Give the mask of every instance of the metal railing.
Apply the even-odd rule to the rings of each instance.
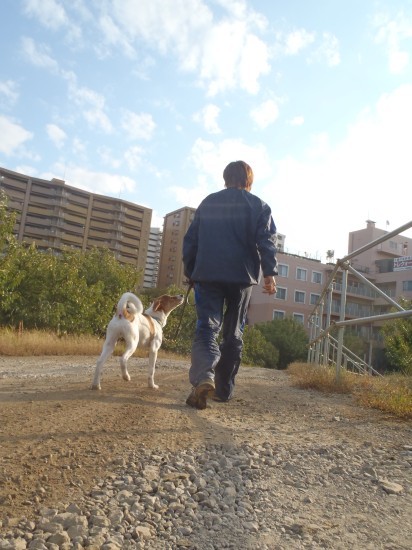
[[[314,308],[309,317],[310,337],[308,355],[308,362],[320,365],[334,366],[336,371],[336,378],[339,379],[342,368],[360,374],[368,374],[381,375],[371,364],[371,356],[367,362],[352,352],[343,344],[345,327],[351,325],[373,325],[374,323],[412,316],[412,310],[406,310],[386,293],[377,287],[350,264],[350,260],[365,251],[395,236],[412,227],[412,221],[407,223],[352,252],[342,259],[338,259],[320,295]],[[368,288],[377,296],[382,298],[397,311],[389,313],[346,319],[346,303],[348,288],[348,273],[357,278],[364,287]],[[339,320],[334,322],[331,318],[332,310],[332,296],[337,272],[341,272]],[[330,334],[333,328],[338,328],[337,339]],[[321,328],[324,323],[325,328]]]

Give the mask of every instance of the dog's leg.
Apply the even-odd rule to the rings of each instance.
[[[116,338],[107,338],[103,346],[102,352],[97,362],[91,389],[94,390],[101,390],[101,376],[103,367],[106,360],[110,357],[114,350],[116,343]]]
[[[148,375],[148,387],[154,389],[158,389],[159,387],[154,381],[154,377],[157,357],[158,349],[159,348],[155,345],[151,345],[149,351]]]
[[[126,381],[130,381],[130,376],[127,369],[127,361],[133,354],[136,350],[138,345],[138,338],[127,338],[126,343],[126,349],[120,360],[120,365],[122,373],[122,378]]]

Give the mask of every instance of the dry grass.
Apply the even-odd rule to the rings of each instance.
[[[52,332],[44,331],[21,331],[4,328],[0,328],[0,356],[64,356],[75,355],[83,356],[99,356],[102,350],[104,339],[93,336],[58,335]],[[170,353],[166,353],[159,350],[159,357],[167,357],[180,360],[185,358]],[[145,358],[148,354],[147,350],[138,348],[133,356]],[[123,342],[119,342],[115,350],[114,355],[118,356],[122,354],[124,350],[124,346]]]
[[[59,336],[55,333],[44,331],[25,331],[21,332],[10,329],[0,329],[0,355],[7,356],[43,356],[54,355],[58,356],[67,355],[99,355],[101,351],[103,340],[96,337],[86,336],[75,336],[69,335]]]
[[[412,419],[412,377],[398,374],[387,375],[383,377],[361,376],[348,372],[342,371],[338,382],[336,378],[336,374],[334,368],[312,365],[305,363],[293,363],[288,367],[288,371],[292,377],[294,385],[303,389],[314,389],[327,393],[345,393],[353,395],[362,406],[378,409],[404,419]]]

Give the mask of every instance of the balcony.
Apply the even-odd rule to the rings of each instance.
[[[360,286],[348,285],[347,288],[347,293],[350,294],[367,299],[371,299],[372,300],[376,298],[377,294],[373,290],[368,287],[364,286]],[[342,293],[342,283],[334,283],[333,290],[335,292]]]

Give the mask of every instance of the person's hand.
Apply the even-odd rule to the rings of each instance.
[[[268,294],[271,295],[276,293],[276,281],[274,276],[266,276],[268,277],[264,277],[263,292]]]

